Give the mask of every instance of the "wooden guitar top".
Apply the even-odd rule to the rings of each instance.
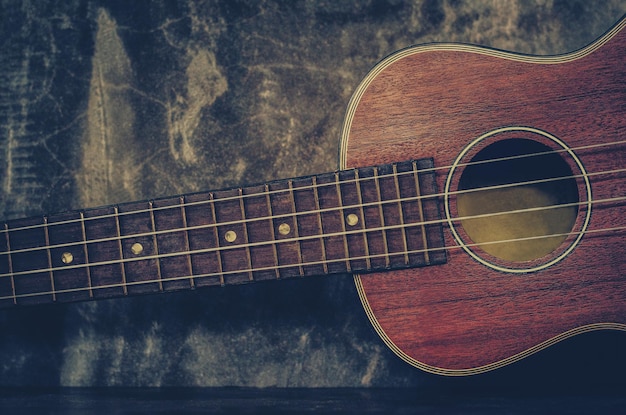
[[[356,284],[369,318],[387,345],[410,364],[431,372],[449,375],[473,374],[500,367],[575,334],[595,329],[626,329],[626,277],[623,271],[626,260],[626,205],[625,201],[626,119],[626,20],[621,21],[601,39],[578,51],[560,56],[536,57],[465,45],[437,44],[412,47],[393,54],[377,65],[359,86],[350,103],[345,121],[341,149],[341,168],[371,165],[399,159],[434,158],[441,207],[447,222],[444,227],[448,261],[445,265],[356,276]],[[558,154],[556,161],[569,167],[574,194],[568,229],[554,247],[529,258],[515,259],[515,245],[510,254],[490,254],[488,245],[477,246],[472,237],[481,238],[480,229],[470,231],[470,222],[459,224],[461,177],[480,151],[500,145],[505,154],[508,142],[525,145],[535,142]],[[531,172],[539,170],[535,161],[527,157],[515,166]],[[496,205],[497,190],[483,198],[483,203]],[[505,165],[488,174],[508,176]],[[496,218],[485,217],[483,227]],[[521,228],[535,226],[522,221]],[[555,184],[556,191],[566,184]]]

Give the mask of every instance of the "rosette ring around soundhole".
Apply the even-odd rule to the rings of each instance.
[[[447,176],[444,193],[446,218],[453,236],[461,248],[480,263],[500,271],[522,273],[537,271],[550,266],[566,257],[580,242],[589,223],[591,212],[591,188],[588,176],[581,161],[571,148],[563,141],[549,133],[535,128],[515,126],[493,130],[475,139],[457,157]]]

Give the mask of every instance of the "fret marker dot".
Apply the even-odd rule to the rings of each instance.
[[[283,223],[279,225],[278,230],[281,235],[287,235],[289,234],[291,230],[290,226],[286,223]]]
[[[359,220],[358,216],[356,214],[350,213],[352,214],[347,215],[346,219],[347,223],[349,226],[353,226],[357,224]]]
[[[135,243],[130,247],[131,251],[134,255],[138,255],[142,253],[144,249],[141,243]]]
[[[224,236],[225,240],[228,242],[234,242],[237,238],[237,234],[233,231],[227,231]]]
[[[65,264],[71,264],[73,261],[74,260],[73,255],[69,252],[63,252],[61,256],[61,261]]]

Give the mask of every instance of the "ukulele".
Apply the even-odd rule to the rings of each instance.
[[[251,186],[108,206],[4,222],[0,231],[0,307],[5,308],[116,297],[329,274],[352,274],[366,314],[383,341],[403,360],[423,370],[443,375],[470,375],[507,365],[570,336],[597,329],[626,329],[626,185],[626,22],[624,18],[597,41],[578,51],[563,55],[538,57],[461,44],[430,44],[406,48],[385,58],[364,78],[349,102],[341,139],[339,171]]]

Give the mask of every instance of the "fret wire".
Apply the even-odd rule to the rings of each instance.
[[[114,207],[116,229],[118,237],[118,243],[120,259],[120,263],[122,279],[123,293],[124,295],[128,295],[126,274],[125,267],[126,258],[124,258],[122,239],[121,238],[120,222],[118,212],[119,214],[119,210],[117,206]]]
[[[385,261],[386,267],[389,267],[390,263],[389,253],[387,241],[387,234],[384,215],[383,210],[383,205],[382,196],[380,188],[380,184],[378,172],[378,168],[374,168],[375,188],[376,186],[377,197],[379,202],[378,205],[382,231],[383,242],[385,254]]]
[[[163,287],[161,269],[159,255],[158,243],[157,239],[155,221],[153,207],[153,201],[149,201],[150,219],[151,223],[152,233],[154,248],[155,253],[157,257],[155,260],[157,271],[159,291],[163,291]]]
[[[295,197],[293,189],[293,181],[288,179],[288,187],[290,192],[291,200],[291,208],[293,213],[294,233],[295,238],[298,249],[298,260],[299,264],[298,268],[301,276],[305,276],[304,271],[302,264],[304,262],[301,247],[301,243],[299,235],[299,224],[297,218],[296,211],[297,213],[295,202]]]
[[[323,225],[322,220],[322,216],[320,212],[316,214],[318,221],[318,225],[320,232],[320,240],[322,251],[322,255],[323,267],[324,273],[328,273],[328,266],[326,262],[326,245],[324,237]],[[315,209],[319,212],[320,210],[320,206],[319,195],[318,191],[317,180],[315,176],[313,176],[312,181],[313,192],[315,205]]]
[[[359,202],[359,206],[360,214],[362,219],[363,235],[364,245],[366,260],[366,266],[368,270],[371,269],[371,262],[369,258],[369,242],[367,234],[367,229],[365,221],[365,217],[363,205],[363,201],[360,184],[358,170],[358,168],[355,172],[355,176],[357,196]]]
[[[86,231],[84,219],[84,214],[81,210],[80,214],[81,222],[81,230],[83,242],[83,249],[85,260],[86,270],[88,282],[89,292],[89,298],[93,298],[92,280],[91,275],[91,269],[89,265],[89,259],[88,248],[87,244]]]
[[[270,219],[270,226],[271,240],[276,241],[274,226],[274,222],[272,218],[273,216],[273,211],[270,196],[269,185],[265,183],[265,193],[268,212]],[[279,260],[277,248],[277,243],[272,243],[274,258],[274,263],[276,264],[275,271],[277,280],[280,278],[280,272],[278,267],[279,263]]]
[[[50,250],[48,219],[45,215],[43,218],[44,228],[44,238],[45,244],[48,248],[46,250],[47,259],[49,268],[49,274],[51,286],[52,296],[52,301],[54,302],[56,301],[55,284],[53,273],[53,269],[52,258]]]
[[[580,232],[567,232],[565,233],[518,238],[507,240],[469,244],[464,245],[471,247],[481,245],[499,243],[508,243],[529,240],[536,240],[549,237],[560,237],[578,234]],[[592,234],[606,232],[613,232],[626,230],[626,226],[615,227],[602,229],[594,229],[585,231],[585,233]],[[436,251],[458,249],[462,249],[462,246],[456,245],[451,246],[446,246],[430,248],[429,251]],[[33,297],[43,295],[50,295],[50,292],[21,294],[16,296],[18,298]],[[71,289],[59,290],[56,293],[65,293],[82,291],[89,288],[83,287]],[[118,288],[121,284],[109,284],[101,286],[95,286],[94,289]],[[179,276],[164,279],[164,281],[175,281],[188,278],[190,276]],[[197,275],[196,278],[210,277],[220,275],[217,273],[208,273]],[[152,283],[154,281],[135,281],[127,284],[130,285],[136,285]],[[255,271],[261,271],[272,270],[276,267],[271,266],[255,269]],[[304,264],[309,266],[320,265],[321,261],[314,261]],[[410,254],[418,254],[423,253],[423,249],[409,251]],[[227,274],[241,273],[243,270],[226,271]],[[327,260],[327,262],[341,262],[345,259],[334,259],[332,260]],[[378,258],[385,254],[376,254],[369,257],[372,258]],[[0,300],[11,299],[13,296],[3,296]],[[278,266],[281,268],[292,267],[292,264]],[[389,255],[405,255],[401,252],[396,253],[392,253]],[[355,257],[354,260],[363,260],[366,258],[362,257]]]
[[[187,224],[186,209],[185,200],[185,196],[179,196],[180,203],[181,213],[184,231],[185,250],[187,253],[187,265],[189,270],[190,280],[190,288],[193,289],[195,288],[195,281],[193,277],[194,274],[190,251],[191,251],[189,239],[189,232]]]
[[[575,206],[585,204],[588,202],[578,202],[574,203],[566,204],[545,207],[543,206],[532,208],[528,208],[511,211],[507,211],[474,215],[463,217],[455,218],[457,221],[489,217],[514,213],[521,213]],[[436,225],[441,224],[446,225],[448,221],[445,219],[435,219],[421,223],[414,223],[399,225],[387,225],[369,229],[369,231],[376,231],[391,230],[426,225]],[[240,246],[219,246],[216,248],[210,248],[191,251],[191,254],[216,252],[224,250],[240,248]],[[128,258],[118,261],[108,261],[91,264],[93,266],[112,264],[123,262],[130,262],[153,258],[148,256],[139,258]],[[280,243],[298,241],[295,238],[265,242],[250,243],[249,246],[257,246],[270,243]],[[354,231],[338,232],[325,234],[326,237],[349,235],[361,232],[361,230]],[[612,198],[593,201],[596,203],[601,202],[613,202],[626,200],[626,197]],[[161,258],[181,255],[180,251],[175,253],[159,254]],[[306,240],[316,238],[319,236],[314,235],[305,237],[299,237],[299,240]],[[64,266],[63,269],[81,268],[84,265],[76,265],[74,266]],[[26,275],[32,272],[17,272],[10,275]],[[0,277],[6,277],[10,274],[0,274]],[[44,269],[35,271],[42,272],[46,272],[47,270]]]
[[[239,196],[239,204],[241,212],[242,220],[242,224],[244,236],[245,244],[245,249],[250,270],[249,273],[249,280],[253,281],[254,279],[252,270],[253,268],[251,256],[251,252],[249,244],[247,221],[245,213],[245,209],[243,199],[243,192],[242,188],[238,188]]]
[[[14,305],[17,305],[16,289],[15,285],[15,281],[14,277],[12,260],[11,247],[8,229],[8,223],[5,222],[4,227],[7,232],[5,233],[7,248],[7,256],[10,280],[11,280],[12,296]]]
[[[402,202],[400,190],[399,181],[397,175],[397,165],[393,163],[392,167],[394,174],[393,179],[394,177],[394,183],[398,197],[398,206],[400,221],[402,225],[404,225],[404,218],[402,206]],[[406,236],[406,232],[403,226],[401,229],[404,248],[405,253],[406,251],[405,260],[405,264],[409,264],[408,247]]]
[[[342,195],[339,180],[339,174],[335,172],[335,184],[338,200],[338,209],[340,214],[343,239],[345,253],[346,257],[345,260],[347,269],[347,273],[351,271],[350,255],[347,240],[345,220],[343,206]]]
[[[382,203],[394,203],[400,201],[409,201],[420,200],[424,198],[436,198],[446,196],[452,196],[480,191],[504,189],[524,185],[531,185],[558,181],[567,179],[589,177],[607,174],[613,174],[626,172],[626,168],[600,172],[594,172],[576,175],[534,180],[524,182],[504,184],[472,189],[453,191],[442,193],[431,194],[424,196],[411,198],[397,199],[382,201]],[[8,232],[21,230],[34,229],[42,225],[32,225],[6,230],[0,229],[0,232]],[[299,212],[295,215],[334,211],[337,208],[320,209],[318,212]],[[86,218],[86,220],[112,218],[114,214],[103,215]],[[145,210],[138,210],[130,212],[121,212],[120,217],[126,214],[147,212]],[[152,233],[145,233],[122,237],[127,238],[141,236],[148,236]],[[275,219],[294,216],[291,214],[278,215],[273,217]],[[187,229],[201,229],[212,225],[199,225]],[[58,244],[54,247],[74,246],[74,242],[65,244]],[[363,207],[373,206],[378,204],[377,202],[363,203]],[[59,224],[65,224],[74,223],[75,219],[56,223]],[[103,238],[97,241],[108,241],[118,239],[113,237],[111,238]],[[236,221],[220,223],[220,225],[238,224]],[[191,206],[206,203],[208,202],[199,202],[189,203],[188,206]],[[254,218],[249,221],[264,220],[269,218]],[[16,253],[33,250],[31,249],[13,251]],[[176,230],[158,231],[157,233],[163,233],[170,232]],[[156,210],[170,208],[169,206],[155,209]],[[391,175],[382,175],[381,179]],[[581,205],[588,203],[584,201],[579,203]],[[422,172],[428,171],[433,169],[424,169]],[[356,205],[346,206],[347,207],[356,207]],[[224,198],[223,200],[229,200],[232,198]],[[0,256],[7,253],[0,252]],[[323,184],[319,186],[326,186],[327,184]],[[280,191],[273,191],[274,194]],[[349,183],[349,180],[343,183]],[[406,173],[398,173],[401,175]]]
[[[426,250],[424,257],[426,264],[430,264],[430,256],[428,250],[428,246],[427,231],[425,225],[421,225],[423,245]],[[419,175],[416,161],[413,161],[413,173],[415,185],[416,193],[417,196],[421,196],[421,188],[419,182]],[[417,201],[420,218],[420,221],[423,223],[425,219],[422,200],[421,199]]]
[[[223,269],[221,249],[222,248],[220,244],[215,205],[215,201],[213,192],[209,193],[210,208],[213,222],[214,222],[215,226],[213,226],[215,242],[216,246],[216,254],[218,265],[219,271],[220,283],[223,287],[225,284],[224,273]]]

